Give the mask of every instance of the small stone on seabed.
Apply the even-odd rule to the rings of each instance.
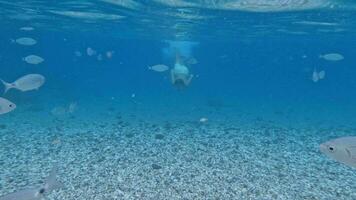
[[[132,138],[134,135],[135,134],[129,133],[125,135],[127,138]]]
[[[163,168],[161,166],[156,164],[152,164],[152,168],[156,170],[161,169]]]
[[[155,137],[155,139],[159,139],[160,140],[164,138],[164,135],[160,134],[156,134]]]

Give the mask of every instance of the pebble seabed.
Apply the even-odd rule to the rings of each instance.
[[[46,199],[61,200],[75,199],[80,200],[96,199],[100,200],[113,199],[253,199],[259,200],[276,199],[303,199],[314,200],[338,199],[349,200],[356,199],[356,177],[354,169],[335,162],[320,153],[318,147],[321,142],[340,135],[350,134],[356,130],[345,128],[324,129],[320,128],[286,128],[281,125],[261,122],[257,122],[242,126],[237,124],[208,122],[204,124],[196,122],[167,122],[155,123],[140,120],[133,122],[118,115],[112,118],[87,120],[71,119],[54,119],[31,121],[27,118],[20,122],[14,117],[0,123],[0,196],[34,185],[41,184],[50,171],[54,163],[58,164],[58,179],[63,184],[61,188],[48,194]]]

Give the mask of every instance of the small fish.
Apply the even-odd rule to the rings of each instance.
[[[328,61],[339,61],[344,59],[344,56],[338,53],[328,53],[330,54],[320,55],[319,58],[322,58]]]
[[[312,81],[314,82],[318,82],[319,80],[319,75],[317,71],[316,70],[315,68],[312,75]]]
[[[97,58],[98,61],[102,61],[103,59],[102,53],[101,55],[100,53],[97,57]]]
[[[323,70],[318,73],[319,77],[319,80],[321,80],[325,78],[326,72]]]
[[[208,119],[203,117],[203,119],[202,117],[199,121],[200,123],[204,123],[208,122]]]
[[[56,116],[62,116],[66,115],[67,111],[65,107],[60,106],[56,106],[58,107],[55,107],[50,111],[51,115]]]
[[[69,107],[65,106],[58,106],[53,108],[50,112],[53,116],[64,116],[68,114],[74,114],[74,113],[77,109],[78,107],[76,102],[72,102],[67,106]]]
[[[319,72],[318,73],[314,67],[314,70],[312,74],[312,78],[311,78],[314,83],[315,81],[315,83],[319,81],[320,80],[324,79],[326,74],[327,73],[323,70]]]
[[[8,91],[8,90],[13,88],[25,92],[23,91],[38,90],[45,82],[45,77],[39,74],[29,74],[22,77],[21,77],[12,83],[8,83],[5,81],[0,79],[0,81],[4,84],[5,88],[4,94],[5,93]]]
[[[41,57],[36,55],[30,55],[25,57],[23,59],[21,59],[29,64],[30,64],[36,65],[41,63],[45,60]]]
[[[79,51],[75,51],[74,53],[76,57],[81,57],[82,55],[83,54]]]
[[[0,115],[11,112],[12,111],[15,109],[16,109],[16,105],[8,100],[4,98],[0,97]]]
[[[96,51],[94,50],[90,47],[89,46],[86,50],[88,56],[91,56],[96,55]]]
[[[159,65],[155,65],[148,67],[148,69],[158,72],[164,72],[168,70],[169,68],[168,66],[161,64],[157,64]]]
[[[68,113],[72,114],[76,111],[77,107],[77,103],[75,102],[73,102],[69,104],[68,109]]]
[[[32,31],[35,29],[32,27],[21,27],[20,30],[25,31]]]
[[[0,200],[39,200],[43,198],[49,193],[53,190],[57,189],[61,187],[61,183],[60,183],[56,180],[57,172],[56,174],[56,169],[54,168],[46,179],[44,184],[40,187],[32,187],[28,189],[24,189],[19,191],[8,194],[4,196],[0,197]]]
[[[348,166],[350,166],[356,168],[356,136],[350,136],[346,137],[343,137],[332,140],[324,143],[320,145],[320,151],[325,154],[331,158]]]
[[[23,38],[19,38],[15,40],[12,40],[12,42],[16,42],[18,44],[26,46],[31,46],[36,44],[37,42],[35,39],[26,37],[21,37]]]
[[[106,53],[106,57],[109,59],[111,59],[114,53],[114,51],[107,51]]]

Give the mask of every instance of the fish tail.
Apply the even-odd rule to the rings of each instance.
[[[0,80],[4,85],[5,89],[4,90],[4,95],[9,89],[14,88],[13,84],[9,83],[8,83],[5,81],[1,79]]]

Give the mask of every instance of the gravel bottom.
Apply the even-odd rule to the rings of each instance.
[[[0,122],[0,196],[44,182],[54,164],[58,163],[58,179],[63,184],[61,188],[48,194],[46,199],[54,200],[123,199],[252,199],[260,200],[274,199],[322,199],[356,199],[356,174],[354,169],[333,161],[320,153],[318,147],[320,143],[335,137],[349,135],[355,132],[355,129],[342,127],[320,128],[286,128],[281,125],[263,121],[253,122],[249,125],[243,125],[229,123],[221,124],[210,122],[204,124],[196,122],[169,122],[155,123],[139,120],[135,121],[125,120],[120,115],[109,118],[95,118],[89,120],[50,118],[46,120],[31,121],[25,120],[20,123],[10,117],[8,121]]]

